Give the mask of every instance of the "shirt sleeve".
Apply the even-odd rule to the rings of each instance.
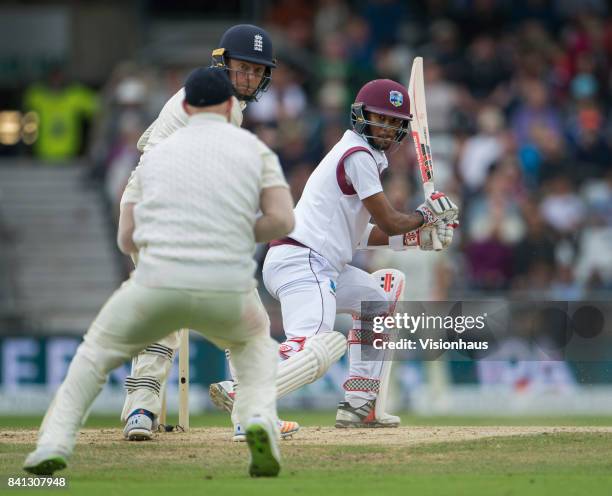
[[[263,162],[262,177],[261,187],[262,189],[274,187],[289,187],[283,172],[277,155],[267,146],[261,140],[257,139],[257,145],[259,153]]]
[[[364,151],[357,151],[346,158],[344,162],[345,175],[357,193],[359,198],[362,200],[383,191],[383,189],[377,165],[372,156],[368,153]]]
[[[121,206],[127,203],[137,203],[142,201],[142,190],[139,177],[139,167],[141,167],[143,163],[143,159],[144,155],[142,155],[140,161],[138,165],[132,172],[122,196],[120,203]]]
[[[139,140],[137,147],[142,152],[147,152],[159,143],[187,124],[189,117],[183,108],[182,103],[185,97],[184,88],[181,88],[166,102],[156,120],[152,123]]]
[[[150,126],[146,129],[139,139],[137,143],[137,148],[140,152],[144,151],[148,143],[151,134],[157,122],[157,118]]]

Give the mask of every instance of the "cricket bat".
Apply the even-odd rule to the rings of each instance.
[[[425,198],[428,199],[435,190],[433,178],[433,162],[431,152],[429,134],[424,86],[423,65],[423,57],[415,57],[412,67],[408,90],[413,118],[410,124],[411,128],[411,133],[415,147]],[[434,250],[439,251],[443,248],[435,229],[432,232],[432,240]]]

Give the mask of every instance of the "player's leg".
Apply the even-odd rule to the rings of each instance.
[[[335,279],[337,273],[324,258],[308,249],[290,246],[279,246],[270,250],[263,267],[263,277],[266,288],[271,295],[280,301],[283,318],[283,324],[287,340],[279,347],[280,362],[277,377],[277,394],[279,398],[322,377],[332,364],[346,352],[346,340],[343,335],[332,330],[335,317]],[[231,398],[227,396],[227,401],[232,402]]]
[[[129,440],[149,440],[152,436],[152,432],[156,427],[162,407],[162,392],[165,388],[180,341],[178,332],[174,332],[165,338],[146,347],[144,351],[136,356],[132,361],[131,375],[125,379],[125,387],[127,392],[121,418],[125,425],[123,433],[125,438]]]
[[[279,366],[277,382],[277,393],[279,398],[323,376],[332,364],[346,352],[346,340],[343,335],[333,330],[336,311],[335,281],[339,273],[325,259],[310,249],[290,246],[280,246],[272,249],[266,258],[263,271],[264,282],[269,293],[280,301],[286,341],[281,344],[279,351],[282,360]]]
[[[280,468],[280,456],[278,441],[280,435],[276,407],[276,356],[277,344],[270,336],[270,324],[268,316],[256,292],[252,293],[207,297],[197,304],[191,328],[203,330],[202,334],[220,347],[230,350],[237,384],[234,407],[237,420],[244,428],[251,455],[249,471],[252,476],[276,476]]]
[[[232,363],[230,351],[227,349],[225,350],[226,362],[228,366],[230,379],[210,384],[209,389],[209,396],[213,404],[219,409],[225,411],[230,414],[232,414],[233,406],[235,395],[235,381],[236,373]],[[234,420],[234,416],[232,416],[232,420]]]
[[[381,271],[371,274],[351,266],[347,266],[338,279],[338,288],[337,295],[338,313],[350,313],[353,317],[353,328],[349,334],[349,375],[343,386],[345,390],[345,401],[339,404],[336,422],[336,427],[397,427],[400,422],[399,417],[387,414],[384,410],[391,366],[391,357],[378,353],[372,353],[373,332],[372,327],[372,320],[375,316],[388,314],[394,307],[403,290],[404,277],[401,272],[392,270],[385,272]],[[362,302],[370,302],[366,309],[367,315],[363,314]]]
[[[242,425],[239,421],[237,412],[234,408],[235,392],[238,386],[237,378],[237,372],[229,349],[225,350],[232,380],[223,381],[218,383],[212,383],[209,388],[209,395],[212,401],[217,407],[230,413],[232,422],[234,429],[232,440],[237,442],[246,441],[246,433]],[[299,431],[300,427],[298,423],[294,421],[284,420],[278,420],[281,437],[284,439],[290,438]],[[258,303],[263,308],[258,291],[254,288],[252,296]]]
[[[67,458],[72,454],[78,433],[88,414],[90,407],[105,383],[109,372],[144,349],[151,341],[161,339],[173,329],[182,327],[185,323],[179,320],[188,310],[180,293],[174,291],[148,288],[136,284],[129,279],[111,297],[101,310],[87,332],[73,359],[66,376],[45,416],[39,434],[36,450],[27,457],[24,468],[31,473],[48,474],[65,467]],[[134,312],[134,308],[140,308],[140,312]]]

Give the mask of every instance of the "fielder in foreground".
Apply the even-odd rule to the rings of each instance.
[[[281,346],[281,359],[277,379],[277,393],[279,398],[323,376],[333,362],[342,356],[346,347],[344,336],[333,330],[336,313],[350,313],[353,317],[353,327],[349,334],[349,376],[344,383],[345,399],[337,408],[336,427],[398,427],[400,418],[385,412],[384,400],[387,394],[390,360],[364,360],[361,355],[361,345],[371,345],[373,340],[372,321],[374,317],[391,313],[403,290],[405,278],[401,272],[389,269],[370,274],[350,265],[356,250],[385,247],[397,250],[415,247],[425,250],[434,250],[433,236],[435,232],[444,249],[450,245],[458,215],[457,206],[442,193],[435,192],[413,213],[400,213],[393,208],[384,194],[380,177],[388,165],[385,152],[400,143],[408,133],[411,118],[409,97],[406,88],[392,80],[376,80],[368,83],[360,90],[352,107],[352,127],[324,158],[310,177],[295,211],[296,227],[289,237],[273,242],[264,262],[263,277],[266,288],[272,296],[280,300],[286,340]],[[232,405],[232,382],[226,381],[211,385],[211,396],[217,405],[230,409]],[[370,308],[368,315],[362,315],[362,301],[378,302]],[[376,224],[369,224],[370,217]]]
[[[46,415],[40,430],[36,450],[27,457],[24,467],[30,473],[47,475],[65,467],[88,411],[107,379],[108,373],[153,342],[182,327],[196,330],[219,347],[230,349],[241,386],[235,402],[238,416],[244,426],[251,455],[249,471],[252,476],[276,476],[280,469],[275,383],[277,346],[269,333],[269,318],[254,289],[254,245],[288,233],[293,227],[292,199],[278,161],[263,161],[261,149],[270,150],[251,133],[230,124],[233,88],[223,69],[208,68],[195,70],[187,79],[183,108],[189,116],[187,125],[148,153],[133,179],[138,183],[137,193],[122,204],[118,237],[119,248],[126,254],[138,253],[139,263],[129,279],[108,300],[88,330]]]
[[[255,25],[241,24],[230,28],[222,35],[218,48],[212,51],[212,66],[224,69],[229,76],[234,89],[234,94],[230,122],[239,128],[242,123],[242,112],[248,102],[255,101],[271,84],[272,71],[276,66],[271,39],[266,31]],[[121,417],[125,425],[123,434],[127,440],[136,441],[149,440],[158,426],[162,405],[162,392],[167,386],[168,377],[180,342],[179,332],[174,332],[163,339],[151,344],[133,359],[131,373],[125,382],[127,393]],[[158,145],[187,124],[188,116],[183,107],[184,89],[180,89],[165,105],[160,114],[138,141],[138,149],[143,153],[141,161]],[[279,426],[282,437],[291,436],[299,430],[299,425],[295,422],[281,420]],[[130,179],[125,191],[122,203],[133,194],[138,194],[138,184]],[[260,147],[259,153],[265,161],[275,162],[276,156],[266,147]],[[234,440],[245,441],[244,431],[236,420]],[[237,147],[239,143],[229,143],[228,147]]]

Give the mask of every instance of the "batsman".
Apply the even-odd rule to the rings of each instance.
[[[413,213],[402,213],[393,208],[382,189],[381,176],[388,166],[386,153],[392,152],[410,132],[411,112],[408,90],[397,82],[383,79],[368,82],[359,92],[351,109],[352,127],[322,160],[310,177],[295,211],[296,227],[288,237],[272,242],[263,267],[263,279],[268,292],[280,301],[286,340],[280,347],[281,360],[277,377],[277,394],[279,398],[322,376],[333,362],[342,356],[346,347],[344,336],[333,329],[336,313],[347,313],[353,316],[353,326],[348,335],[349,373],[343,385],[345,397],[337,407],[336,427],[398,427],[400,418],[385,412],[390,366],[390,361],[364,359],[361,347],[373,344],[373,317],[392,313],[407,281],[401,271],[384,269],[372,274],[350,265],[357,249],[387,248],[399,250],[417,247],[423,250],[444,249],[451,244],[458,217],[458,208],[444,193],[433,191]],[[230,380],[211,385],[211,396],[216,405],[231,411],[234,385]],[[373,302],[365,315],[362,310],[363,301]]]

